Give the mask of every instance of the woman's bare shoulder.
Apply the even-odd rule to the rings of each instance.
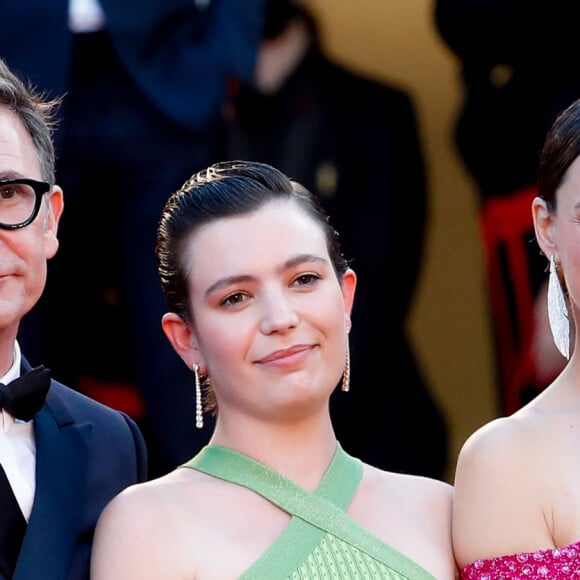
[[[423,476],[390,472],[381,470],[365,465],[360,491],[357,495],[358,507],[363,506],[359,513],[352,517],[359,517],[362,524],[386,543],[405,554],[428,570],[437,578],[455,579],[456,570],[451,541],[451,521],[453,498],[453,487],[447,482]]]
[[[203,478],[199,478],[193,473],[182,473],[186,470],[179,469],[159,478],[127,487],[108,503],[99,519],[97,530],[97,539],[106,535],[110,538],[125,536],[132,538],[133,542],[144,548],[158,537],[162,529],[170,526],[178,528],[183,520],[184,513],[194,511],[203,505]]]
[[[526,467],[534,458],[539,461],[546,438],[541,418],[529,413],[523,413],[495,419],[480,427],[466,439],[459,452],[455,469],[455,495],[463,494],[464,490],[473,490],[477,493],[487,487],[489,497],[494,487],[507,490],[513,489],[514,482],[526,477]],[[507,478],[511,483],[510,487],[505,485]]]
[[[365,466],[365,475],[358,495],[362,501],[368,501],[368,506],[383,517],[388,514],[388,521],[405,522],[405,527],[420,529],[427,533],[431,530],[438,534],[442,532],[444,537],[450,530],[451,517],[453,501],[453,486],[447,482],[424,476],[399,473],[385,471],[369,466]]]
[[[426,476],[386,471],[367,465],[365,465],[365,472],[369,483],[375,486],[384,493],[388,493],[391,497],[411,499],[418,504],[425,502],[439,502],[448,507],[452,501],[453,495],[453,486],[449,483],[445,481]]]
[[[534,413],[522,412],[508,417],[495,419],[477,430],[466,440],[459,453],[455,473],[455,488],[453,514],[453,536],[456,558],[461,567],[477,559],[524,551],[545,541],[547,531],[543,510],[545,499],[545,470],[537,468],[545,462],[546,435],[543,431],[542,417]]]
[[[194,569],[196,557],[192,550],[186,563],[175,556],[176,544],[182,537],[195,537],[197,528],[202,524],[203,516],[198,519],[190,516],[204,503],[196,488],[203,487],[203,480],[192,473],[187,475],[179,469],[160,478],[128,487],[120,493],[109,503],[100,516],[95,533],[91,566],[91,577],[97,580],[115,577],[138,577],[146,580],[170,575],[169,565],[179,569]],[[167,537],[175,538],[174,542],[167,542]]]
[[[423,530],[438,542],[450,548],[447,544],[451,537],[451,520],[454,496],[454,489],[452,485],[444,481],[425,476],[388,472],[379,472],[382,480],[382,492],[390,497],[396,501],[396,505],[391,507],[392,513],[396,514],[401,518],[405,518],[410,527],[415,526]]]
[[[134,511],[137,515],[143,511],[147,512],[148,516],[153,516],[156,512],[163,513],[175,503],[180,503],[182,494],[190,492],[192,485],[202,487],[204,477],[196,477],[196,472],[179,468],[164,476],[141,483],[134,484],[121,491],[109,504],[105,510],[104,514],[131,515]],[[195,500],[196,494],[192,494],[192,499]]]

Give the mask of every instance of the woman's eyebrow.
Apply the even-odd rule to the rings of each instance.
[[[284,263],[280,270],[284,270],[291,267],[301,264],[306,263],[319,263],[326,264],[329,262],[322,257],[314,254],[300,254],[291,258]]]
[[[218,279],[208,287],[205,292],[205,296],[207,297],[216,291],[222,288],[237,284],[250,282],[256,279],[254,276],[248,275],[234,275]],[[319,256],[312,254],[301,254],[294,256],[282,264],[278,269],[279,273],[301,264],[310,263],[315,263],[328,264],[327,260]]]
[[[219,279],[208,287],[205,292],[206,297],[210,295],[214,292],[222,288],[224,288],[234,284],[238,284],[244,282],[248,282],[254,279],[253,277],[248,275],[235,275]]]

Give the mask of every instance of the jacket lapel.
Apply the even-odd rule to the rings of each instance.
[[[88,448],[92,427],[91,423],[75,423],[64,403],[51,387],[44,407],[34,416],[36,448],[36,491],[32,510],[13,580],[29,580],[35,578],[62,580],[67,577],[67,572],[80,529],[80,521],[89,455]]]

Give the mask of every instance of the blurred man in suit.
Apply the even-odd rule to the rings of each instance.
[[[431,393],[405,330],[421,265],[427,214],[427,196],[424,166],[412,100],[401,90],[358,74],[330,60],[321,49],[316,22],[303,1],[268,0],[264,36],[260,49],[254,84],[233,85],[228,115],[228,132],[224,158],[263,161],[277,167],[319,195],[337,230],[341,232],[341,246],[359,276],[361,293],[352,315],[351,348],[352,388],[348,394],[336,392],[331,402],[337,436],[347,451],[383,469],[442,477],[446,466],[447,438],[445,421]]]

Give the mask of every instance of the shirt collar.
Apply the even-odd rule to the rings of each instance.
[[[0,382],[7,384],[20,376],[21,356],[21,351],[17,340],[14,344],[13,357],[13,361],[11,366],[7,373],[0,378]]]
[[[13,362],[9,370],[0,378],[0,383],[7,384],[19,377],[22,357],[18,341],[14,342]],[[3,409],[0,410],[0,415],[2,427],[5,433],[9,429],[9,425],[14,422],[25,423],[25,422],[15,418],[9,413]]]

